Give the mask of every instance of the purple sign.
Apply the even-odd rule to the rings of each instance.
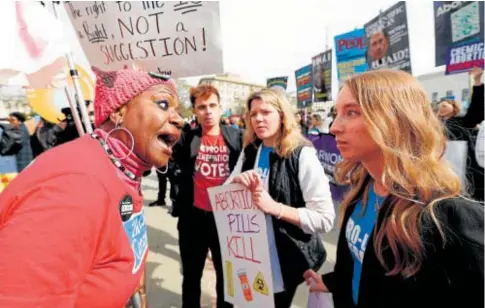
[[[341,154],[337,147],[336,142],[334,137],[330,135],[320,135],[310,135],[307,137],[313,144],[317,152],[319,160],[325,172],[329,179],[330,183],[330,187],[333,199],[336,205],[343,200],[345,192],[348,190],[348,187],[337,184],[334,177],[334,172],[336,164],[342,160]]]

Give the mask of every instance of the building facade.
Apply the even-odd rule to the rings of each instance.
[[[228,112],[239,115],[243,113],[245,109],[245,103],[250,94],[260,90],[266,86],[264,85],[251,83],[243,81],[239,76],[228,74],[224,74],[213,77],[206,77],[199,80],[199,85],[205,84],[209,84],[217,88],[220,94],[223,112]]]

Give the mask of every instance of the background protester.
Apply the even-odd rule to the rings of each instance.
[[[20,131],[21,135],[21,147],[16,154],[17,169],[19,173],[27,167],[31,163],[33,159],[33,155],[30,143],[30,135],[26,126],[24,123],[26,120],[26,116],[22,113],[18,112],[14,112],[9,115],[9,122],[12,128],[16,129],[16,130]]]
[[[61,110],[65,116],[64,120],[60,122],[58,126],[62,128],[62,130],[57,132],[57,146],[64,143],[69,142],[79,137],[79,133],[76,127],[73,116],[72,111],[70,107],[66,107]],[[88,100],[85,102],[88,113],[88,116],[93,129],[94,129],[94,105],[92,101]],[[81,114],[80,109],[76,108],[79,115]],[[85,130],[84,123],[81,123],[84,130]]]
[[[434,114],[424,90],[412,76],[404,72],[395,70],[379,70],[365,73],[347,80],[338,97],[336,107],[337,114],[332,129],[344,160],[336,169],[337,181],[351,183],[351,190],[341,205],[341,230],[338,241],[336,262],[334,271],[320,277],[313,271],[308,271],[305,276],[312,292],[332,292],[335,307],[483,307],[484,271],[483,263],[484,253],[484,212],[483,205],[460,196],[460,183],[457,176],[442,158],[446,145],[442,124]]]
[[[141,294],[146,306],[143,278],[145,260],[148,250],[147,238],[141,190],[141,174],[153,166],[160,168],[166,166],[172,151],[172,147],[179,137],[182,120],[176,111],[178,101],[174,82],[163,76],[136,70],[125,70],[106,72],[93,68],[97,76],[95,112],[97,129],[93,133],[47,151],[12,181],[0,195],[0,244],[3,250],[0,256],[0,307],[97,307],[116,308],[123,307],[142,281]]]
[[[34,159],[42,153],[56,146],[57,142],[57,133],[63,130],[58,124],[51,123],[46,120],[41,118],[34,131],[34,132],[30,138],[30,142]]]
[[[460,106],[455,100],[450,98],[442,100],[438,105],[437,114],[444,123],[449,141],[464,141],[467,143],[466,152],[466,158],[464,174],[468,191],[472,198],[480,201],[484,201],[484,169],[478,163],[475,156],[475,149],[476,139],[478,135],[478,126],[484,119],[484,87],[482,81],[483,70],[476,68],[470,72],[474,81],[470,104],[464,117],[457,117],[460,113]],[[454,151],[453,155],[456,155],[456,151],[451,148],[452,144],[450,144],[450,150]]]
[[[323,113],[324,112],[315,112],[311,114],[310,119],[310,127],[308,133],[309,134],[317,135],[323,133],[328,133],[328,127],[325,127],[324,122],[325,117]]]
[[[289,103],[282,92],[274,89],[266,89],[251,95],[247,102],[247,128],[244,140],[244,149],[231,176],[231,181],[245,185],[252,190],[255,204],[266,214],[266,219],[273,277],[275,308],[290,308],[297,287],[303,280],[303,273],[310,268],[316,270],[325,262],[326,254],[321,239],[317,234],[330,231],[334,223],[335,213],[328,181],[314,149],[301,133],[299,125],[294,117]]]
[[[180,147],[175,158],[180,172],[180,187],[172,212],[172,216],[179,216],[178,226],[180,255],[182,264],[183,275],[182,292],[182,308],[189,308],[200,307],[201,291],[201,281],[206,258],[210,250],[216,273],[217,307],[232,307],[232,305],[224,302],[224,291],[223,272],[220,247],[217,230],[208,195],[207,189],[224,183],[233,169],[242,148],[242,141],[241,130],[227,125],[220,125],[221,113],[220,95],[217,89],[209,85],[201,85],[190,90],[190,98],[195,116],[199,125],[190,131],[184,132],[179,143]]]
[[[303,135],[307,135],[308,131],[308,125],[306,124],[304,114],[300,112],[296,112],[298,113],[295,113],[295,119],[298,124]]]

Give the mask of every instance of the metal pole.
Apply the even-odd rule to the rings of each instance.
[[[82,120],[87,133],[92,133],[92,127],[89,118],[84,98],[83,97],[79,81],[79,76],[78,72],[75,67],[74,61],[73,60],[72,55],[69,51],[66,56],[70,70],[70,75],[73,81],[74,88],[75,92],[75,100],[78,106],[81,113]],[[60,5],[60,1],[53,1],[53,11],[56,18],[59,19],[59,14],[57,5]],[[77,112],[76,108],[72,110],[73,115]],[[80,136],[84,135],[84,131],[80,132]]]
[[[71,97],[69,91],[67,87],[65,87],[64,90],[70,106],[72,113],[73,119],[75,123],[75,125],[80,136],[84,135],[84,131],[83,127],[81,123],[81,120],[77,111],[76,104],[76,102],[71,101]]]

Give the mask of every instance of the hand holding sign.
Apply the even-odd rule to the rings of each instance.
[[[253,199],[254,205],[266,214],[273,215],[273,216],[278,215],[281,206],[275,201],[273,199],[269,194],[263,187],[263,183],[258,175],[256,174],[255,184],[255,188],[256,189],[252,190],[253,195]]]
[[[244,185],[246,187],[252,192],[254,205],[259,209],[266,214],[273,215],[277,215],[279,210],[279,206],[272,198],[265,189],[262,181],[258,173],[254,170],[250,170],[242,173],[233,179],[232,183]]]
[[[256,185],[258,184],[257,180],[261,181],[259,176],[255,170],[249,170],[242,173],[235,177],[232,181],[232,183],[239,184],[240,184],[248,188],[249,190],[254,191],[255,188],[256,190]]]

